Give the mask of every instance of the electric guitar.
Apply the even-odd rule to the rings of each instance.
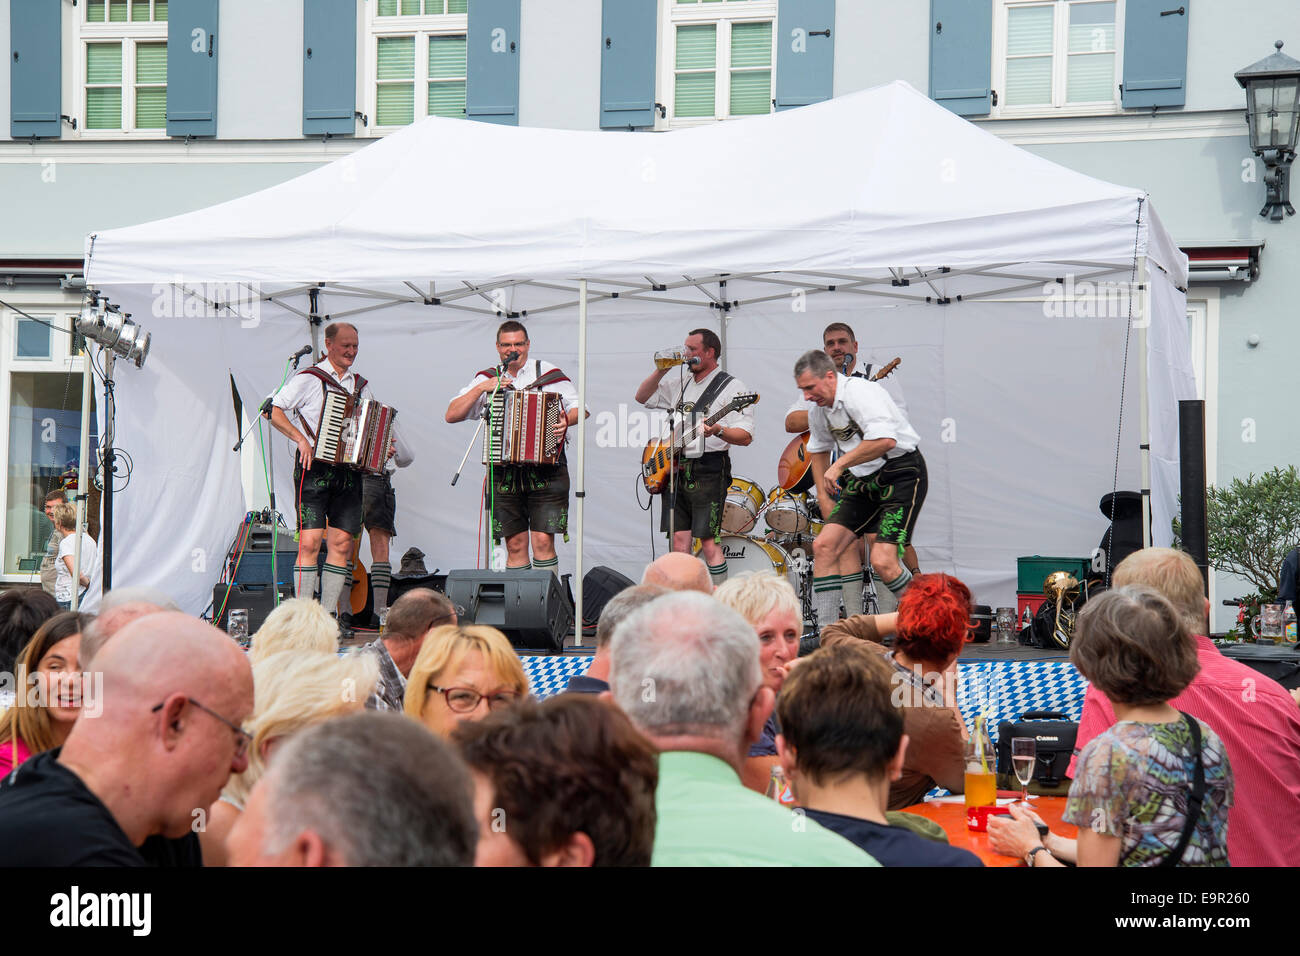
[[[652,495],[659,494],[667,486],[673,466],[680,461],[687,440],[685,436],[675,444],[671,441],[651,440],[642,452],[642,480],[647,491]],[[714,425],[729,414],[759,402],[759,393],[740,393],[721,409],[694,427],[692,431],[697,432],[702,428]]]
[[[807,491],[812,486],[811,457],[807,450],[809,432],[805,431],[792,439],[782,453],[778,465],[778,485],[782,491],[791,492]],[[896,357],[871,377],[870,381],[876,382],[888,376],[900,365],[901,359]]]

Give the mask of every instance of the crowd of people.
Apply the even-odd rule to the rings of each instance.
[[[41,590],[0,593],[0,670],[16,675],[13,698],[0,720],[0,866],[377,865],[691,865],[978,866],[982,862],[909,808],[935,787],[961,791],[967,726],[957,704],[957,659],[970,627],[971,592],[951,575],[918,573],[901,594],[896,614],[849,618],[823,630],[821,648],[800,658],[801,605],[787,582],[770,573],[734,575],[715,590],[705,561],[674,551],[648,566],[641,582],[612,598],[601,613],[592,664],[560,694],[537,702],[519,657],[500,630],[459,621],[458,610],[439,592],[416,588],[394,601],[379,639],[342,652],[337,623],[317,602],[292,598],[267,617],[248,650],[151,590],[122,588],[106,595],[96,617],[63,610]],[[1300,706],[1280,684],[1221,655],[1205,635],[1208,609],[1197,567],[1181,552],[1147,548],[1116,568],[1113,589],[1089,601],[1079,617],[1070,659],[1089,682],[1064,821],[1079,828],[1075,840],[1049,830],[1025,807],[989,821],[989,846],[1032,865],[1286,865],[1300,854]],[[794,804],[763,794],[771,778],[785,781]]]

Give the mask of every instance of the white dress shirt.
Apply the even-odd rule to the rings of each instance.
[[[886,458],[893,459],[915,450],[919,444],[919,437],[881,384],[837,374],[835,399],[832,406],[825,408],[814,405],[809,414],[810,434],[807,451],[814,454],[838,449],[841,455],[849,453],[864,441],[888,438],[896,441],[896,446],[885,456],[849,467],[848,471],[858,477],[865,477],[883,468]]]
[[[686,458],[699,458],[706,452],[728,451],[732,445],[717,435],[705,437],[700,429],[691,435],[690,426],[707,416],[698,416],[694,410],[694,404],[722,370],[719,366],[699,381],[687,372],[684,390],[677,376],[671,374],[662,378],[656,390],[644,404],[646,408],[666,410],[676,414],[680,402],[683,415],[677,417],[679,425],[691,439],[686,445],[683,453]],[[724,428],[738,428],[753,436],[755,428],[752,405],[738,411],[732,411],[716,423]],[[733,377],[712,401],[708,414],[714,414],[747,389],[738,378]]]

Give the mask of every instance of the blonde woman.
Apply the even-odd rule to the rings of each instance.
[[[252,735],[246,771],[230,777],[219,801],[210,808],[207,826],[200,834],[205,866],[223,866],[226,859],[225,841],[255,783],[263,775],[275,749],[299,731],[332,718],[360,711],[373,691],[378,678],[378,665],[373,655],[355,652],[343,658],[317,651],[291,650],[273,654],[253,665],[255,711],[246,726]]]
[[[803,622],[800,598],[786,579],[768,571],[743,573],[730,577],[714,591],[715,599],[739,613],[754,629],[758,638],[759,656],[764,685],[779,694],[791,665],[798,657]],[[775,712],[765,725],[760,739],[751,745],[743,775],[745,785],[760,792],[766,789],[772,767],[778,762],[775,742],[777,730]]]
[[[506,637],[498,629],[477,625],[461,626],[445,625],[430,631],[411,670],[404,700],[404,712],[444,739],[462,722],[480,720],[488,713],[508,706],[528,694],[528,683],[520,661]]]
[[[78,660],[81,632],[94,618],[88,615],[67,611],[54,615],[37,630],[18,656],[16,664],[16,698],[13,706],[0,716],[0,776],[6,775],[33,755],[62,746],[81,710],[81,687]],[[29,692],[33,689],[30,675],[43,690],[34,696],[35,706],[29,706]]]
[[[276,653],[289,650],[308,650],[337,653],[339,630],[335,621],[319,602],[303,598],[292,598],[284,601],[270,613],[252,638],[249,654],[250,663],[254,665]]]

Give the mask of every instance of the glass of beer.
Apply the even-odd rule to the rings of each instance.
[[[678,348],[658,350],[654,356],[654,363],[656,368],[662,370],[666,370],[678,365],[685,364],[685,359],[682,350]]]

